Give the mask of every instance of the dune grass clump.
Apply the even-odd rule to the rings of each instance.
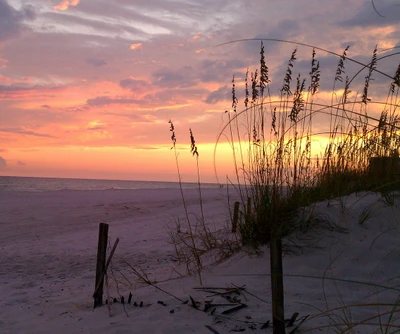
[[[232,108],[228,115],[228,121],[218,138],[228,137],[233,149],[233,159],[236,175],[231,181],[241,195],[243,212],[239,230],[244,244],[269,243],[271,233],[279,233],[282,237],[292,230],[290,221],[298,217],[298,210],[315,202],[333,198],[364,190],[379,191],[399,189],[400,163],[398,152],[400,145],[399,89],[400,81],[400,64],[394,74],[384,74],[390,79],[388,96],[384,102],[374,101],[371,92],[371,85],[377,72],[383,74],[377,68],[379,60],[390,56],[378,57],[378,50],[374,50],[369,64],[359,64],[361,68],[353,77],[345,76],[346,63],[353,60],[348,57],[349,46],[340,54],[334,77],[330,101],[324,104],[316,98],[320,89],[321,71],[316,52],[318,48],[312,47],[309,73],[305,77],[301,74],[294,75],[298,47],[294,49],[288,60],[286,72],[278,95],[273,95],[263,44],[261,41],[260,67],[251,73],[247,72],[245,78],[245,88],[244,109],[239,112],[235,76],[232,81]],[[363,86],[358,85],[353,92],[351,85],[363,71],[367,72]],[[322,138],[327,143],[318,153],[312,146]],[[357,94],[356,89],[361,89],[362,94]]]

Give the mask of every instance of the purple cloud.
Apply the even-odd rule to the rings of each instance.
[[[224,101],[232,99],[231,94],[231,88],[225,85],[210,93],[207,97],[204,102],[208,104],[214,104],[221,101]]]
[[[375,1],[373,5],[371,3],[363,5],[361,9],[350,18],[349,19],[338,22],[338,25],[343,25],[352,27],[356,26],[363,27],[379,27],[386,26],[395,25],[399,24],[400,8],[400,3],[396,0],[391,0],[383,2]]]
[[[23,21],[30,21],[35,20],[36,16],[35,12],[32,6],[24,6],[21,10],[17,10],[12,7],[6,0],[0,0],[0,42],[16,37],[25,29],[27,29]]]
[[[241,70],[245,68],[248,64],[244,61],[240,59],[220,60],[214,60],[206,59],[201,62],[200,67],[200,72],[199,77],[201,82],[220,82],[232,78],[233,74],[237,74],[239,68]]]
[[[87,57],[86,62],[89,64],[95,67],[99,67],[102,66],[107,65],[107,62],[101,59],[93,58],[88,58]]]
[[[139,102],[139,101],[135,99],[123,98],[115,98],[107,96],[100,96],[87,100],[87,105],[92,106],[101,106],[113,104],[134,104]]]
[[[175,88],[181,88],[194,86],[196,83],[194,68],[190,66],[185,66],[178,70],[170,70],[165,67],[153,73],[153,77],[154,79],[153,83],[158,86],[162,87]]]
[[[134,92],[145,89],[149,88],[150,86],[146,81],[142,80],[132,79],[128,78],[120,81],[120,87],[125,89],[129,89]]]
[[[0,128],[0,132],[10,133],[14,133],[18,134],[34,136],[39,137],[55,138],[56,137],[47,134],[43,134],[34,132],[29,130],[25,130],[20,128]]]

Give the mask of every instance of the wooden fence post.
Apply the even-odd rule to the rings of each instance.
[[[273,334],[285,334],[284,311],[284,298],[283,275],[282,252],[282,242],[281,237],[277,235],[273,230],[271,234],[270,247],[270,257],[271,279],[272,304],[273,322]]]
[[[239,208],[240,202],[236,201],[234,205],[234,211],[232,223],[232,233],[235,233],[237,229],[237,227],[239,216]]]
[[[104,275],[106,267],[106,255],[108,236],[108,229],[109,225],[105,223],[100,223],[99,226],[98,250],[97,255],[96,276],[95,291],[93,296],[94,298],[94,308],[103,304],[103,295],[104,279]]]

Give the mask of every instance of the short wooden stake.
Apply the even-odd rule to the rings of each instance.
[[[119,238],[118,237],[115,241],[113,248],[112,248],[109,256],[105,265],[105,267],[103,272],[99,278],[99,280],[95,288],[95,292],[93,296],[95,298],[99,290],[103,288],[103,285],[104,277],[108,278],[107,277],[107,271],[110,264],[113,256],[115,252],[117,246],[119,242]]]
[[[238,221],[239,215],[239,208],[240,202],[236,201],[234,205],[234,211],[232,223],[232,233],[236,233]]]
[[[100,223],[99,226],[98,250],[97,255],[96,274],[95,291],[93,296],[94,298],[94,307],[103,305],[103,297],[104,277],[106,266],[106,255],[108,236],[108,229],[109,225],[105,223]]]

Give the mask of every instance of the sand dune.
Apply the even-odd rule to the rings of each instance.
[[[168,226],[185,217],[179,190],[175,189],[156,190],[55,191],[51,192],[0,192],[0,288],[2,299],[0,310],[0,333],[213,333],[209,327],[220,333],[239,331],[251,333],[272,333],[271,325],[266,329],[260,329],[271,317],[268,247],[262,247],[262,254],[251,255],[243,251],[217,265],[207,265],[203,272],[203,287],[246,287],[235,297],[248,306],[226,315],[221,313],[228,307],[217,307],[213,314],[192,308],[189,296],[200,303],[201,310],[208,299],[221,304],[225,299],[206,291],[193,289],[200,286],[198,277],[185,275],[184,267],[176,262],[175,253],[168,236]],[[295,312],[299,312],[299,318],[309,315],[309,320],[301,325],[302,332],[317,333],[335,332],[339,327],[331,327],[330,332],[325,326],[346,317],[348,322],[358,322],[391,309],[391,306],[349,307],[355,303],[395,303],[400,291],[399,207],[397,198],[394,206],[390,206],[377,194],[360,193],[335,201],[317,203],[315,210],[333,223],[346,229],[348,233],[325,229],[315,229],[308,236],[298,235],[285,242],[287,254],[284,258],[286,314],[288,318]],[[110,243],[120,239],[109,274],[110,295],[120,300],[120,296],[133,295],[131,304],[112,303],[110,317],[106,306],[93,309],[93,298],[98,231],[100,221],[110,224]],[[203,189],[206,220],[211,229],[221,229],[229,224],[226,193],[223,189]],[[379,325],[357,326],[355,333],[373,333],[389,321],[387,315],[367,321]],[[143,271],[170,295],[151,286],[145,286],[137,279],[129,265]],[[198,195],[197,190],[184,190],[190,213],[199,214]],[[363,224],[359,224],[362,213],[369,204],[373,216]],[[348,307],[334,312],[338,316],[321,316],[321,312],[343,305]],[[390,321],[399,327],[398,313]],[[294,241],[303,248],[293,247]],[[383,285],[394,289],[384,289],[378,286]]]

